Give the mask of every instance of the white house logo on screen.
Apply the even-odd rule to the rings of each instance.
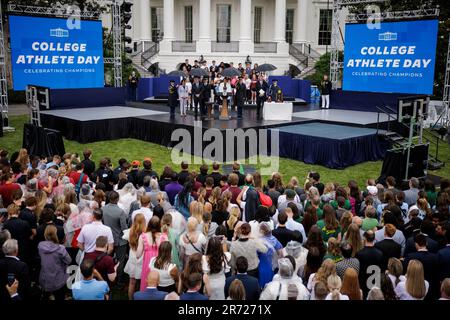
[[[398,34],[396,33],[390,32],[386,32],[384,33],[380,33],[378,37],[378,40],[383,41],[393,41],[397,40]]]
[[[51,37],[64,38],[68,38],[69,36],[69,31],[61,28],[57,28],[55,29],[50,29],[50,35]]]

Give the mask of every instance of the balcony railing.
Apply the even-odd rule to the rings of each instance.
[[[211,44],[211,51],[214,52],[239,52],[239,41],[223,42],[212,41]]]
[[[196,42],[175,41],[174,41],[172,41],[172,52],[196,52]]]
[[[257,53],[276,53],[277,51],[277,43],[275,42],[262,42],[258,43],[254,43],[254,52]]]

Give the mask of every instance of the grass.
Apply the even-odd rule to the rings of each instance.
[[[92,143],[86,144],[82,144],[64,139],[65,147],[67,152],[77,153],[81,154],[84,149],[88,148],[93,150],[93,160],[97,163],[102,158],[106,156],[111,158],[115,165],[122,156],[130,161],[137,159],[142,161],[146,156],[152,158],[154,163],[154,169],[158,172],[162,172],[163,167],[167,165],[174,165],[171,161],[171,150],[165,147],[158,145],[133,139],[125,139]],[[302,162],[280,158],[279,161],[279,170],[287,180],[292,176],[296,176],[302,181],[309,171],[316,171],[320,172],[323,182],[333,181],[342,184],[346,184],[351,179],[356,180],[360,185],[364,185],[366,180],[370,178],[378,178],[381,172],[382,161],[362,163],[342,170],[330,169],[322,166],[306,164]],[[24,123],[28,120],[28,116],[15,116],[10,118],[11,126],[17,129],[15,133],[6,133],[4,137],[0,138],[0,149],[6,149],[11,153],[18,150],[22,146],[23,128]],[[449,165],[438,171],[430,173],[443,177],[450,177],[450,146],[444,142],[441,142],[439,154],[440,158]],[[201,165],[198,164],[191,167],[196,170]],[[265,165],[258,164],[254,165],[259,169]]]

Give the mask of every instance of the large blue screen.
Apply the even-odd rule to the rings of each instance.
[[[432,94],[433,90],[438,24],[438,20],[422,20],[420,21],[394,22],[380,23],[381,29],[369,29],[367,24],[346,24],[345,41],[343,90],[396,93]]]
[[[14,90],[24,90],[28,84],[50,87],[55,89],[68,88],[91,88],[104,86],[104,73],[102,27],[101,21],[81,21],[77,24],[66,19],[19,16],[9,16],[10,25]]]

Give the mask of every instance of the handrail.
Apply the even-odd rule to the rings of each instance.
[[[146,51],[142,53],[141,58],[141,65],[145,67],[145,65],[148,61],[150,64],[150,59],[156,55],[159,51],[159,44],[157,43],[153,43]]]

